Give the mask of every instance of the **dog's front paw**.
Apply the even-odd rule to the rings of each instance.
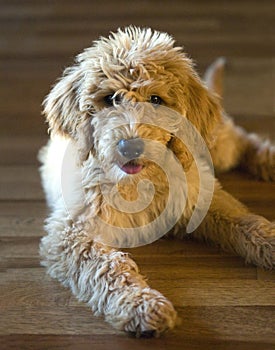
[[[263,267],[267,268],[268,269],[275,269],[275,222],[271,222],[273,223],[268,223],[265,228],[263,235],[265,241],[263,245],[262,253],[263,259]]]
[[[157,336],[162,333],[168,330],[173,328],[175,324],[177,316],[174,308],[170,301],[157,291],[147,288],[142,291],[139,300],[135,300],[135,304],[132,310],[132,317],[124,326],[125,331],[135,335],[137,337],[144,337]]]
[[[174,327],[177,319],[177,315],[172,303],[159,292],[148,287],[140,290],[133,293],[129,293],[128,297],[118,304],[116,305],[121,309],[117,309],[116,317],[113,315],[106,316],[106,320],[108,321],[117,328],[125,331],[128,333],[137,337],[157,337],[162,333]]]
[[[244,244],[246,245],[246,258],[247,262],[251,262],[261,267],[269,269],[275,269],[275,223],[272,223],[260,216],[251,215],[246,217],[242,220],[244,225],[243,228],[245,228],[245,240]]]

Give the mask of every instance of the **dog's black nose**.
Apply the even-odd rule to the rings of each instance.
[[[121,139],[118,143],[118,150],[120,153],[120,154],[129,159],[133,159],[137,158],[143,153],[144,149],[144,143],[142,139],[138,138],[135,138],[131,139]]]

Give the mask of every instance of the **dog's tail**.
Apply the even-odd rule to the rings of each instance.
[[[205,72],[204,76],[204,80],[208,88],[213,92],[217,94],[221,97],[223,97],[224,79],[224,74],[226,62],[226,59],[223,57],[219,57],[209,66]]]

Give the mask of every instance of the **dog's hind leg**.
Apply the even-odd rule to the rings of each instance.
[[[136,335],[145,337],[157,335],[173,327],[176,321],[176,313],[170,301],[157,291],[150,288],[143,277],[139,273],[137,265],[127,254],[92,241],[81,227],[74,225],[59,232],[53,232],[43,238],[41,242],[40,251],[43,260],[42,264],[46,267],[49,274],[70,288],[75,296],[80,300],[88,303],[95,315],[103,315],[106,321],[116,328]]]
[[[234,124],[233,120],[225,115],[220,126],[218,127],[214,136],[214,145],[210,151],[211,153],[215,169],[219,172],[223,172],[235,168],[240,168],[248,172],[259,179],[267,181],[275,181],[275,147],[269,140],[264,140],[256,134],[247,133],[244,129]],[[223,93],[223,76],[225,61],[224,59],[218,59],[207,69],[204,79],[209,89],[221,96]]]
[[[256,178],[267,181],[275,181],[275,146],[268,140],[264,140],[256,134],[249,134],[242,128],[235,125],[231,119],[225,117],[224,122],[221,126],[217,135],[214,145],[210,151],[215,169],[219,172],[223,172],[235,168],[239,168],[246,171],[251,174]]]
[[[201,225],[193,234],[195,238],[208,240],[218,244],[225,250],[234,252],[243,257],[249,263],[269,269],[275,269],[275,223],[270,222],[263,217],[250,213],[248,209],[237,200],[229,194],[218,187],[214,193],[211,205],[207,215]]]

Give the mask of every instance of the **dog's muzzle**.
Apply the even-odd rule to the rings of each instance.
[[[130,160],[129,161],[122,165],[121,168],[125,173],[130,174],[134,174],[138,173],[142,170],[143,166],[139,164],[137,159],[143,154],[144,150],[144,143],[142,139],[138,138],[134,138],[130,139],[121,139],[118,143],[117,147],[120,154],[122,156],[128,160]]]

